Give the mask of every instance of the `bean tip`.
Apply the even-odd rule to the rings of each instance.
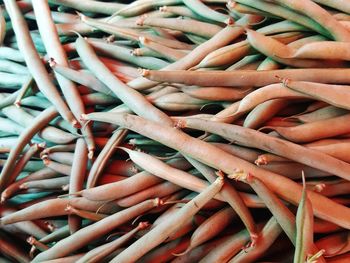
[[[86,17],[83,13],[76,11],[76,13],[82,22],[85,22],[86,21]]]
[[[25,190],[28,189],[27,185],[28,184],[24,183],[20,185],[19,184],[19,189]]]
[[[268,164],[268,162],[265,156],[264,155],[260,155],[254,162],[257,166],[266,165]]]
[[[94,150],[90,149],[88,152],[88,159],[91,160],[93,159],[94,154]]]
[[[148,40],[145,36],[141,36],[138,38],[140,43],[143,44],[147,43],[148,41]]]
[[[174,127],[177,129],[181,129],[186,128],[186,119],[177,119],[179,120],[175,120],[174,123]]]
[[[150,70],[146,69],[138,69],[138,70],[141,75],[141,76],[146,77],[150,74]]]
[[[86,114],[81,114],[79,119],[81,120],[79,121],[85,122],[83,121],[88,121],[89,119],[88,115]]]
[[[237,181],[246,181],[248,176],[248,172],[247,174],[244,170],[238,169],[237,169],[233,172],[235,173],[229,174],[227,176],[228,178],[233,179]]]
[[[150,223],[146,221],[142,221],[144,222],[140,222],[138,225],[138,229],[141,230],[148,228],[150,225]]]
[[[159,9],[160,12],[167,12],[167,8],[168,10],[167,6],[161,6]]]
[[[52,68],[54,68],[57,64],[55,60],[53,59],[55,58],[50,57],[48,60],[49,66]]]
[[[6,202],[7,198],[7,196],[3,194],[5,193],[4,191],[0,198],[0,204],[4,204]],[[1,222],[0,224],[1,226]]]
[[[236,1],[230,0],[229,0],[226,5],[228,8],[228,9],[232,9],[235,8],[237,4]]]
[[[20,108],[21,106],[21,101],[20,100],[16,100],[14,103],[14,104],[16,108]]]
[[[141,15],[136,21],[136,25],[143,26],[144,24],[144,22],[147,17],[147,15]]]
[[[235,24],[235,20],[231,17],[227,18],[224,22],[227,26],[231,26]]]
[[[326,188],[326,184],[322,183],[320,184],[316,184],[313,188],[314,191],[318,193],[321,193]]]

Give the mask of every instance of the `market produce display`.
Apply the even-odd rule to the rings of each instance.
[[[2,0],[0,4],[0,262],[90,262],[130,263],[134,262],[213,263],[283,262],[306,263],[324,262],[339,263],[350,262],[350,47],[350,0],[335,1],[321,0],[140,0],[133,1],[58,0]]]

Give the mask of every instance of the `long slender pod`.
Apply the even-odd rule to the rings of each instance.
[[[23,149],[36,133],[46,126],[52,119],[56,117],[58,113],[54,106],[48,108],[38,115],[34,120],[33,124],[27,128],[21,134],[18,139],[16,146],[11,149],[10,153],[6,162],[1,172],[0,177],[0,189],[2,190],[10,183],[9,178],[11,174],[15,167],[15,163],[19,154],[20,154]]]
[[[47,52],[50,58],[65,66],[68,66],[68,61],[67,56],[60,42],[54,22],[51,17],[51,13],[49,5],[46,0],[33,0],[33,6],[39,31]],[[73,82],[59,74],[56,74],[56,77],[68,105],[71,109],[76,119],[78,119],[81,114],[85,113],[85,108],[82,100],[78,90]],[[82,130],[88,145],[89,151],[91,151],[90,156],[95,149],[92,132],[90,126],[86,126],[86,128]]]
[[[209,186],[201,193],[194,198],[177,211],[170,220],[164,221],[157,226],[151,230],[145,235],[136,241],[114,258],[111,262],[134,262],[145,254],[165,240],[166,240],[169,235],[174,232],[181,227],[181,222],[185,222],[185,221],[193,216],[209,201],[220,191],[223,184],[223,178],[219,177],[216,181]]]
[[[241,170],[252,173],[261,180],[276,193],[284,199],[296,204],[300,198],[302,190],[300,186],[294,182],[282,176],[259,168],[248,162],[229,154],[210,144],[194,138],[182,132],[172,128],[159,125],[155,123],[136,116],[126,114],[108,113],[93,113],[82,117],[87,120],[95,120],[113,123],[120,125],[164,144],[196,159],[210,166],[223,171],[228,174],[236,172]],[[327,220],[348,228],[350,220],[345,219],[350,217],[350,211],[349,209],[318,194],[310,192],[309,197],[314,208],[314,212],[316,216]],[[341,168],[339,172],[345,173]]]
[[[49,99],[64,118],[70,122],[73,126],[77,125],[77,122],[66,104],[53,84],[38,54],[36,50],[32,39],[31,38],[27,24],[15,0],[7,0],[4,1],[6,9],[9,13],[12,22],[13,28],[17,37],[17,42],[20,49],[30,72],[37,84],[39,88],[45,95]]]
[[[81,37],[77,37],[76,44],[77,50],[84,63],[97,77],[99,79],[103,82],[132,110],[137,114],[145,117],[168,125],[172,125],[171,119],[163,112],[156,108],[139,93],[135,90],[130,88],[113,75],[103,63],[101,62],[92,48],[88,43],[88,42]]]

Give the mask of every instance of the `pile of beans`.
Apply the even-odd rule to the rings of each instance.
[[[0,12],[0,262],[113,262],[118,263],[141,262],[200,262],[204,263],[243,262],[333,262],[350,262],[350,94],[350,0],[337,1],[323,0],[138,0],[134,1],[56,0],[2,0]]]

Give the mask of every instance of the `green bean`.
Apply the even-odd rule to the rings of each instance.
[[[138,226],[129,232],[115,240],[104,245],[102,245],[91,250],[78,260],[77,263],[90,262],[90,263],[97,262],[107,256],[118,248],[133,237],[137,232],[144,229],[148,227],[150,225],[146,222],[140,222]]]
[[[268,18],[278,18],[278,16],[272,14],[250,6],[243,4],[238,3],[234,1],[230,0],[227,5],[228,9],[232,12],[243,14],[259,15]]]
[[[27,75],[20,74],[16,74],[0,72],[0,84],[1,88],[7,88],[16,89],[16,87],[21,86],[28,80],[29,76]]]
[[[281,17],[287,20],[300,24],[317,32],[321,34],[326,36],[330,36],[329,32],[326,30],[319,24],[312,19],[297,12],[291,9],[283,7],[284,6],[277,5],[272,2],[263,1],[243,0],[236,0],[236,2],[247,5],[272,14],[276,16]]]
[[[21,101],[21,105],[23,106],[36,107],[44,109],[49,107],[52,105],[47,99],[39,97],[40,96],[28,96],[30,97],[23,98]]]
[[[11,134],[20,135],[21,133],[24,129],[23,127],[17,124],[11,120],[6,118],[1,118],[0,116],[0,129],[4,131],[9,132]]]
[[[321,61],[316,59],[300,58],[294,58],[295,57],[288,54],[292,53],[292,49],[288,49],[288,47],[281,42],[252,30],[247,29],[247,38],[250,44],[257,50],[267,56],[271,58],[277,62],[295,67],[317,68],[322,67],[342,67],[342,63],[335,62],[331,61]],[[285,55],[278,55],[280,54],[287,54]],[[290,57],[294,57],[292,58],[288,58]]]
[[[273,99],[262,103],[258,105],[251,111],[248,114],[244,121],[243,126],[249,128],[254,129],[258,128],[265,122],[271,118],[281,110],[287,106],[291,103],[289,100],[285,99]]]
[[[60,42],[56,29],[55,25],[51,17],[50,9],[47,1],[43,0],[42,1],[38,0],[33,3],[33,6],[39,30],[48,54],[52,59],[57,61],[65,66],[68,66],[68,60],[65,52]],[[68,105],[71,109],[76,118],[80,118],[78,117],[85,112],[85,108],[83,102],[77,89],[74,83],[68,79],[59,74],[56,77]],[[86,128],[82,130],[85,139],[89,150],[89,157],[92,156],[95,149],[92,132],[90,126],[86,126]]]
[[[161,7],[158,9],[162,12],[165,12],[173,14],[179,16],[186,17],[202,21],[207,21],[207,19],[206,19],[201,16],[197,14],[193,11],[187,7],[183,5],[175,6],[166,6],[166,5]]]
[[[228,260],[229,263],[238,262],[253,262],[260,258],[263,252],[265,252],[272,244],[277,238],[280,234],[282,230],[281,228],[274,217],[272,217],[266,224],[262,230],[257,241],[255,246],[247,248],[242,251],[241,251],[229,261]]]
[[[1,71],[10,73],[26,75],[29,73],[27,68],[24,66],[15,62],[8,60],[0,60],[0,69]]]
[[[292,181],[277,174],[260,169],[253,165],[241,159],[227,153],[214,146],[187,135],[180,131],[148,121],[139,117],[127,114],[105,113],[94,113],[82,117],[86,120],[97,120],[116,124],[134,131],[150,138],[190,156],[206,164],[229,174],[242,170],[242,169],[250,172],[263,181],[269,188],[273,188],[273,191],[285,199],[297,204],[301,194],[301,190],[300,186]],[[315,193],[310,193],[309,197],[312,202],[316,216],[344,226],[348,224],[346,219],[348,211],[345,207],[334,202]],[[339,169],[338,173],[344,173],[344,169]],[[316,163],[322,163],[318,157]],[[339,212],[330,213],[334,209]],[[334,170],[332,169],[331,173],[334,174]],[[287,151],[290,151],[289,146]]]
[[[188,7],[194,12],[203,17],[209,20],[211,20],[222,23],[226,23],[228,21],[229,17],[230,16],[225,15],[214,10],[210,8],[200,1],[198,0],[183,0],[183,3]]]
[[[39,57],[29,33],[28,27],[25,20],[22,15],[17,5],[16,1],[12,0],[5,0],[5,6],[11,17],[15,33],[17,37],[17,41],[19,48],[22,52],[29,70],[31,74],[35,80],[39,88],[45,95],[55,106],[62,116],[67,120],[74,126],[77,125],[77,121],[75,120],[73,115],[68,108],[66,104],[51,81],[47,72]]]
[[[180,59],[186,55],[186,53],[181,50],[177,50],[172,48],[169,48],[163,45],[158,44],[158,43],[148,39],[144,37],[140,37],[139,40],[142,45],[156,52],[166,59],[173,62],[179,59]]]
[[[322,153],[287,141],[269,136],[260,132],[235,125],[220,123],[216,123],[212,126],[213,122],[197,119],[188,119],[182,123],[183,127],[194,128],[218,134],[224,137],[237,142],[245,146],[257,148],[283,156],[306,165],[322,170],[331,174],[336,174],[339,176],[347,178],[347,174],[343,172],[348,165],[346,163]],[[269,146],[263,146],[262,144],[267,141],[269,142]],[[253,137],[257,138],[255,142],[253,142]],[[322,165],[327,161],[328,165]],[[308,159],[304,157],[308,155]],[[322,160],[322,162],[315,160]],[[285,146],[286,148],[282,150]],[[314,161],[310,160],[314,159]]]
[[[153,101],[154,105],[164,110],[175,111],[180,111],[198,109],[202,108],[205,104],[209,103],[209,101],[207,100],[199,99],[192,97],[185,93],[176,92],[178,93],[174,93],[166,94],[158,98],[157,98]]]
[[[347,86],[341,85],[329,85],[317,83],[309,82],[303,82],[288,80],[288,79],[284,81],[286,87],[290,88],[297,91],[311,96],[335,106],[346,109],[350,109],[348,106],[347,97]]]
[[[140,47],[142,48],[137,48],[133,50],[132,51],[132,55],[137,56],[142,56],[140,57],[146,56],[150,57],[163,58],[164,56],[156,51],[146,47]]]
[[[20,191],[20,190],[19,186],[25,182],[35,180],[45,179],[57,177],[58,176],[57,172],[54,171],[48,168],[44,168],[34,172],[23,178],[18,180],[10,185],[1,193],[1,197],[0,202],[3,203],[8,199],[13,196],[16,192]]]
[[[135,206],[123,210],[105,218],[91,225],[84,227],[68,237],[58,242],[52,247],[48,250],[39,254],[33,260],[33,262],[40,262],[65,256],[73,252],[91,242],[96,238],[97,238],[108,233],[112,230],[120,225],[125,223],[147,211],[159,205],[159,199],[154,199],[145,201]],[[79,242],[75,242],[78,238]]]
[[[38,144],[34,143],[36,144],[31,145],[29,149],[24,153],[23,154],[18,161],[17,160],[16,166],[13,170],[8,180],[9,180],[10,184],[14,182],[17,178],[28,162],[37,152],[45,147],[45,145],[44,143]]]
[[[321,120],[309,123],[302,124],[294,127],[273,127],[272,129],[274,130],[284,138],[288,139],[289,141],[301,143],[305,143],[326,138],[337,136],[348,133],[349,131],[345,124],[348,120],[350,118],[350,114],[347,114],[329,119]]]
[[[319,68],[313,69],[309,69],[290,69],[276,70],[256,71],[250,70],[228,71],[186,71],[182,70],[166,71],[160,71],[146,70],[143,72],[143,76],[151,80],[160,82],[179,83],[190,85],[207,86],[252,86],[259,87],[279,82],[276,76],[283,78],[289,78],[294,80],[298,80],[323,83],[344,84],[350,83],[350,69],[334,68],[325,69]]]
[[[16,99],[14,103],[15,106],[20,107],[22,99],[28,96],[30,96],[34,94],[34,92],[32,88],[33,82],[34,81],[33,78],[29,78],[21,87],[19,90],[19,92],[16,97]]]
[[[79,21],[79,22],[70,23],[58,24],[55,25],[57,32],[59,36],[73,36],[76,34],[73,32],[76,32],[82,35],[88,35],[93,33],[94,32],[94,28],[84,23]],[[65,50],[67,48],[66,44],[65,46]]]
[[[225,151],[226,152],[245,160],[252,163],[255,161],[261,152],[255,149],[245,147],[234,144],[215,143],[211,143],[215,146]]]
[[[347,252],[349,252],[349,241],[348,243],[349,237],[349,233],[347,232],[339,232],[339,233],[328,235],[316,241],[316,246],[320,247],[319,248],[324,250],[324,256],[328,258],[329,257],[334,257],[334,256],[343,254]]]
[[[156,108],[150,103],[139,93],[123,83],[112,74],[105,65],[101,62],[92,48],[82,37],[78,37],[76,41],[77,50],[84,63],[92,70],[97,77],[99,79],[107,85],[126,105],[136,113],[154,120],[156,120],[168,125],[172,125],[172,122],[168,116],[164,113]]]
[[[265,26],[256,30],[258,32],[262,34],[267,35],[285,32],[302,32],[311,30],[297,23],[288,20],[284,20],[279,22],[278,22],[268,25]]]
[[[307,257],[310,250],[310,245],[313,241],[313,219],[309,219],[314,215],[310,214],[310,209],[312,212],[311,204],[307,200],[307,194],[306,189],[305,178],[303,174],[303,192],[298,208],[296,216],[296,247],[294,257],[294,263],[299,263],[304,262]]]
[[[174,5],[181,4],[183,0],[159,0],[155,2],[151,0],[148,0],[144,1],[136,1],[126,6],[112,15],[112,18],[117,15],[121,16],[130,17],[142,14],[154,8],[159,6],[170,5]]]
[[[80,20],[79,19],[78,15],[68,13],[64,13],[55,11],[51,11],[51,16],[54,22],[59,23],[65,24],[66,23],[75,23]],[[35,15],[33,11],[31,11],[27,13],[24,15],[26,19],[27,18],[34,20],[36,19]]]
[[[107,87],[92,75],[86,72],[82,71],[77,71],[64,65],[59,64],[52,60],[50,62],[50,67],[56,72],[73,81],[90,88],[98,92],[101,92],[105,94],[109,95],[110,91]]]
[[[205,181],[194,176],[181,170],[172,167],[152,156],[144,153],[135,151],[125,148],[122,149],[127,152],[131,160],[144,169],[149,172],[159,177],[182,187],[188,189],[198,192],[203,191],[207,185]],[[219,197],[214,197],[220,200],[224,200],[221,196]]]
[[[349,42],[350,40],[350,32],[345,28],[329,13],[319,5],[315,3],[310,0],[306,0],[301,2],[297,2],[289,0],[275,0],[275,2],[279,3],[288,7],[296,11],[306,15],[310,18],[318,23],[328,31],[332,38],[338,41]]]
[[[57,111],[52,107],[45,109],[38,117],[36,117],[33,122],[32,125],[25,129],[21,134],[18,139],[18,144],[12,149],[6,162],[1,172],[0,177],[0,189],[3,190],[10,182],[8,181],[12,171],[14,170],[14,165],[16,161],[18,156],[21,152],[25,146],[37,132],[47,125],[53,118],[57,116]]]
[[[225,201],[229,203],[229,204],[236,212],[243,222],[247,228],[251,236],[252,242],[255,242],[256,236],[257,238],[256,230],[253,218],[243,201],[234,187],[230,186],[226,181],[222,188],[221,193]],[[185,157],[196,169],[202,173],[209,182],[213,182],[215,179],[215,174],[211,168],[189,157]]]
[[[113,96],[108,95],[103,93],[90,93],[92,94],[87,94],[82,96],[83,101],[86,106],[103,105],[115,105],[115,103],[119,103],[120,102],[119,99],[118,99]]]
[[[65,165],[72,166],[73,163],[74,153],[68,152],[54,152],[49,154],[41,153],[40,156],[43,159],[48,159],[53,160]]]
[[[58,173],[68,176],[70,176],[71,172],[71,166],[63,164],[56,162],[55,162],[51,160],[46,156],[42,156],[42,158],[43,162],[46,167],[51,169],[52,170],[56,171]]]
[[[234,219],[235,215],[234,211],[230,208],[226,208],[219,211],[214,214],[201,224],[194,232],[191,237],[191,241],[189,246],[184,252],[178,255],[184,255],[198,246],[204,243],[213,238],[226,228],[230,224],[232,219]]]
[[[188,18],[184,19],[174,18],[157,18],[141,17],[137,22],[137,24],[143,26],[143,25],[157,27],[165,28],[174,30],[178,30],[185,33],[189,33],[195,35],[206,38],[211,38],[220,31],[222,27],[208,23],[195,20]]]
[[[0,49],[0,58],[5,59],[11,60],[17,62],[25,62],[24,58],[21,52],[20,51],[9,47],[1,46]]]
[[[239,232],[232,235],[228,236],[226,240],[218,246],[214,248],[204,257],[198,262],[203,263],[214,263],[227,262],[246,245],[249,240],[249,234],[247,230],[243,230]]]
[[[344,115],[349,112],[348,111],[344,109],[338,108],[334,106],[326,106],[326,107],[316,110],[316,111],[300,115],[295,117],[293,117],[289,118],[293,120],[297,120],[300,122],[305,123],[312,122],[320,120],[327,119]]]
[[[130,207],[148,199],[157,197],[162,198],[166,197],[179,191],[183,188],[170,182],[165,181],[161,183],[143,190],[136,193],[120,199],[116,201],[117,204],[122,207]]]
[[[214,183],[209,186],[201,193],[177,211],[170,220],[164,221],[157,226],[151,230],[145,235],[136,241],[114,258],[111,262],[126,262],[135,261],[141,257],[149,251],[164,241],[169,235],[177,230],[181,227],[181,222],[183,222],[195,215],[199,210],[219,192],[223,184],[223,178],[219,177]]]
[[[101,208],[104,202],[100,202],[90,201],[84,198],[76,198],[62,199],[56,198],[52,199],[46,200],[22,209],[10,214],[3,216],[0,220],[0,224],[6,225],[18,222],[31,220],[49,217],[56,216],[67,215],[67,211],[65,211],[65,208],[68,204],[78,208],[78,209],[82,209],[95,212],[100,208],[100,213],[108,210],[112,210],[113,212],[118,211],[118,207],[112,203]]]
[[[67,176],[63,176],[65,177],[60,177],[47,179],[31,181],[25,182],[18,187],[23,190],[34,189],[32,188],[39,189],[47,190],[56,189],[61,189],[66,185],[69,183],[69,177]]]
[[[209,40],[195,48],[191,52],[181,59],[170,65],[161,70],[173,70],[188,69],[196,65],[208,54],[216,49],[226,45],[241,35],[244,31],[242,27],[259,19],[253,16],[244,16],[235,23],[240,26],[234,26],[228,25],[217,34]],[[136,89],[146,89],[155,86],[157,82],[152,82],[146,79],[141,77],[134,80],[128,83],[128,85]],[[217,86],[215,84],[210,86]]]
[[[350,13],[350,6],[348,2],[346,1],[339,1],[321,0],[313,0],[313,1],[323,5],[325,5],[333,8],[347,13]]]
[[[47,233],[34,223],[30,221],[26,221],[22,222],[19,222],[12,225],[20,231],[25,233],[36,237],[37,238],[41,238],[47,235]],[[5,216],[12,213],[16,212],[17,210],[11,206],[3,205],[0,212],[1,216]]]
[[[87,149],[83,139],[78,139],[76,143],[76,147],[74,152],[74,156],[72,165],[71,174],[69,178],[69,194],[74,193],[83,189],[84,180],[87,167],[88,155]],[[82,223],[80,218],[75,216],[68,216],[68,223],[70,227],[70,232],[73,233],[77,231],[81,227],[81,223]]]
[[[137,65],[137,66],[158,69],[162,68],[168,65],[168,63],[163,60],[146,56],[147,57],[140,57],[134,56],[131,54],[132,50],[119,45],[110,44],[97,41],[93,39],[88,39],[88,42],[93,46],[97,53],[104,55]]]
[[[79,194],[91,200],[105,200],[116,199],[121,198],[142,190],[159,183],[163,180],[147,172],[142,171],[124,180],[117,182],[99,186],[81,191]],[[188,169],[188,163],[183,161],[183,159],[176,159],[173,161],[167,161],[172,165],[180,169]]]
[[[98,179],[111,156],[114,152],[115,147],[119,145],[123,140],[127,134],[127,130],[122,129],[114,132],[94,162],[90,170],[87,178],[86,189],[93,188],[96,184]]]
[[[117,3],[102,3],[99,1],[90,0],[86,0],[83,2],[79,2],[72,0],[49,0],[49,3],[66,6],[80,11],[87,12],[91,12],[109,15],[111,15],[116,12],[120,10],[126,6],[125,4]]]
[[[103,31],[125,39],[137,41],[140,36],[146,37],[154,41],[172,48],[183,49],[191,49],[192,47],[191,45],[175,40],[164,38],[159,36],[153,35],[147,33],[139,32],[138,30],[127,28],[122,28],[115,25],[93,19],[81,14],[80,13],[81,20],[85,23],[96,28]]]
[[[236,89],[221,87],[198,87],[184,86],[184,87],[180,89],[186,94],[190,95],[192,97],[199,99],[213,101],[236,101],[243,98],[246,95],[251,92],[251,89]]]
[[[246,56],[240,60],[233,64],[225,70],[227,70],[228,71],[238,69],[244,69],[249,65],[254,62],[264,57],[260,54],[253,54],[255,55],[250,55]]]

